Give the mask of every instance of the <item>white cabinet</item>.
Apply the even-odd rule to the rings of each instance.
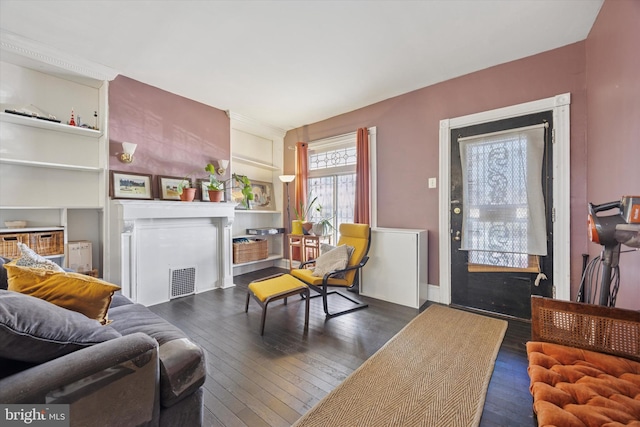
[[[419,308],[426,300],[420,297],[426,294],[428,275],[428,232],[423,230],[384,228],[372,228],[371,246],[369,252],[369,261],[364,267],[360,283],[360,294],[382,300],[415,308]]]
[[[2,32],[0,75],[2,86],[0,95],[0,228],[8,220],[27,220],[28,227],[61,228],[64,232],[65,251],[68,240],[90,240],[94,248],[93,264],[101,269],[105,231],[104,213],[107,188],[107,161],[108,157],[107,114],[108,79],[115,77],[115,73],[103,73],[106,69],[100,66],[94,69],[87,62],[75,63],[71,59],[33,42]],[[4,112],[26,109],[54,115],[61,123]],[[74,119],[100,130],[67,125],[73,108]]]

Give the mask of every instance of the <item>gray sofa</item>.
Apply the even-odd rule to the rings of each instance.
[[[105,327],[81,314],[59,307],[41,299],[7,290],[6,271],[0,258],[0,403],[35,404],[69,404],[71,425],[130,426],[202,426],[203,408],[203,386],[206,375],[206,364],[203,350],[189,339],[184,333],[140,304],[135,304],[122,295],[114,295],[108,314],[111,323]]]

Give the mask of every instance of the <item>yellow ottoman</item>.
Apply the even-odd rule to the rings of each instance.
[[[276,300],[284,299],[284,304],[287,305],[287,297],[299,294],[305,299],[305,321],[304,330],[308,331],[309,313],[309,300],[310,292],[307,285],[287,273],[282,275],[272,276],[266,278],[251,282],[248,287],[248,291],[246,301],[245,312],[248,312],[249,301],[251,296],[258,302],[263,309],[261,323],[261,335],[264,334],[265,321],[268,303]]]

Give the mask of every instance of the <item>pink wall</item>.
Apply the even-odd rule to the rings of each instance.
[[[587,113],[589,119],[587,129],[588,174],[587,179],[588,192],[586,198],[581,204],[584,212],[587,202],[598,204],[618,200],[624,195],[640,195],[640,55],[639,51],[640,35],[640,3],[636,0],[606,0],[586,41],[587,93]],[[640,252],[622,254],[620,259],[621,281],[616,306],[640,310]],[[589,252],[592,257],[599,255],[602,247],[589,242]],[[603,214],[610,215],[616,211],[611,211]]]
[[[428,177],[438,177],[439,135],[439,123],[442,119],[456,117],[550,97],[567,92],[571,92],[571,184],[572,254],[572,283],[577,290],[581,267],[581,254],[587,250],[584,224],[586,188],[586,107],[585,42],[579,42],[562,48],[487,69],[431,86],[320,122],[289,131],[285,137],[285,146],[293,145],[297,141],[308,141],[354,131],[359,127],[377,127],[378,160],[378,226],[429,229],[429,284],[439,284],[438,227],[438,215],[447,209],[438,207],[438,190],[427,188]],[[285,150],[285,173],[293,172],[293,151]]]
[[[214,160],[230,158],[230,122],[226,112],[119,75],[109,86],[109,132],[110,144],[109,169],[113,170],[145,173],[157,175],[182,177],[196,169],[201,169],[194,178],[205,178],[209,175],[203,171],[206,164]],[[121,163],[115,155],[121,152],[122,141],[138,144],[134,157],[134,162],[130,164]]]

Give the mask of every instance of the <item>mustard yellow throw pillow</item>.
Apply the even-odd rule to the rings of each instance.
[[[81,313],[90,318],[97,320],[102,324],[108,324],[107,313],[113,295],[120,287],[98,279],[78,273],[56,272],[49,270],[18,266],[13,262],[4,265],[8,274],[8,290],[40,298],[61,307]]]

